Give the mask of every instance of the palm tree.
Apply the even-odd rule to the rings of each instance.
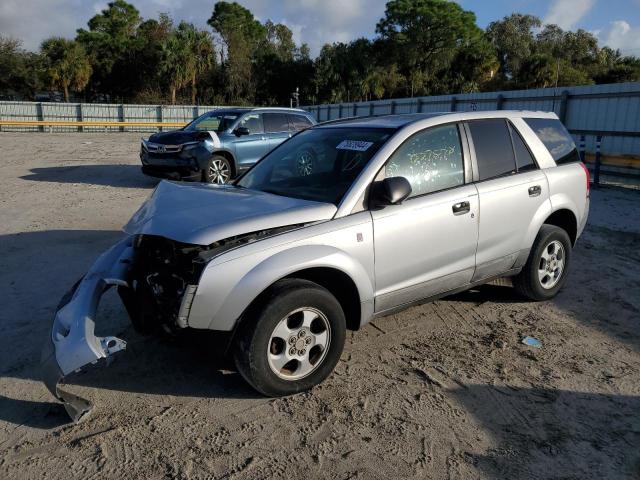
[[[191,86],[191,98],[192,104],[196,104],[197,86],[197,78],[211,67],[215,57],[215,53],[211,36],[208,31],[199,30],[192,24],[181,22],[178,28],[178,34],[182,39],[184,43],[187,56],[185,59],[185,67]]]
[[[91,76],[92,68],[90,61],[83,47],[75,41],[57,37],[53,37],[46,40],[42,43],[41,50],[44,58],[48,65],[46,73],[52,88],[61,88],[64,92],[65,101],[69,102],[69,93],[70,89],[77,91],[83,90],[86,86]]]
[[[175,105],[177,91],[185,85],[188,80],[188,74],[185,61],[188,53],[184,42],[179,36],[174,33],[169,37],[167,41],[162,47],[162,59],[159,66],[159,70],[167,78],[171,94],[171,103]]]

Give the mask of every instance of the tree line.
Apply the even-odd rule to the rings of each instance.
[[[312,59],[307,44],[296,45],[291,30],[285,25],[268,20],[262,23],[246,8],[235,2],[217,1],[207,23],[210,29],[202,29],[184,21],[177,23],[166,13],[155,19],[143,19],[135,6],[123,0],[115,0],[88,21],[87,27],[78,29],[75,39],[53,37],[43,41],[38,52],[26,52],[18,39],[0,37],[0,98],[33,99],[38,91],[61,91],[66,101],[73,99],[95,102],[288,105],[292,92],[299,88],[301,102],[305,104],[350,102],[399,97],[634,81],[640,80],[640,59],[600,45],[596,37],[586,30],[565,31],[556,25],[545,25],[535,16],[516,13],[493,22],[484,30],[477,25],[475,14],[448,0],[390,0],[376,27],[376,38],[324,44],[317,58]]]

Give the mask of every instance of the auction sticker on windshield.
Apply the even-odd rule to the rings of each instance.
[[[336,146],[336,149],[343,150],[362,151],[366,151],[374,143],[372,142],[353,140],[344,140]]]

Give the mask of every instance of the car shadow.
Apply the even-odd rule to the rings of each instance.
[[[111,165],[80,165],[53,167],[46,167],[34,168],[29,171],[32,173],[19,177],[24,180],[59,183],[75,183],[110,186],[125,188],[151,188],[156,186],[159,180],[145,175],[141,172],[140,166],[132,165],[113,164]]]

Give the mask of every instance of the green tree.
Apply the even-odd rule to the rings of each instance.
[[[123,0],[116,0],[109,3],[106,9],[89,20],[88,25],[88,30],[78,29],[76,40],[84,46],[87,53],[91,56],[94,73],[91,87],[96,91],[125,97],[132,96],[134,87],[138,84],[136,77],[141,68],[136,62],[136,34],[142,20],[137,8]]]
[[[266,37],[266,29],[253,15],[249,10],[236,3],[220,1],[215,4],[212,14],[208,22],[220,40],[226,91],[228,101],[249,102],[255,97],[254,79],[252,77],[252,58],[261,41]]]
[[[184,53],[184,70],[191,86],[191,103],[196,104],[197,88],[197,82],[199,77],[211,68],[214,62],[214,50],[211,36],[208,32],[198,29],[192,24],[181,22],[177,30],[176,34],[179,40],[182,45],[181,49]]]
[[[385,16],[378,22],[376,30],[383,40],[388,41],[395,61],[399,63],[401,72],[408,80],[408,92],[412,97],[416,92],[427,93],[429,83],[437,83],[439,73],[449,67],[460,46],[481,38],[482,32],[476,24],[475,14],[470,11],[465,11],[457,3],[444,0],[390,0],[386,5]]]
[[[91,75],[92,69],[89,59],[83,47],[77,42],[58,37],[54,37],[43,41],[41,48],[42,54],[46,60],[47,68],[46,73],[52,88],[58,88],[63,89],[65,100],[68,103],[70,90],[80,91],[85,88]]]
[[[6,95],[10,98],[26,96],[32,96],[40,85],[38,72],[42,70],[41,59],[39,55],[24,51],[19,40],[0,36],[0,95]]]
[[[536,41],[533,32],[533,28],[539,28],[542,24],[539,18],[531,15],[515,13],[498,21],[491,22],[488,27],[486,33],[489,40],[495,47],[500,65],[499,77],[505,82],[511,81],[517,84],[522,64],[534,53]]]

